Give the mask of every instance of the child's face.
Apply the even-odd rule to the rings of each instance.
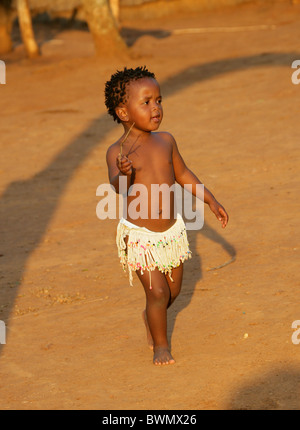
[[[154,131],[158,129],[163,118],[162,99],[159,86],[156,80],[152,78],[142,78],[130,83],[127,88],[127,100],[125,104],[125,108],[127,115],[126,120],[131,123],[135,122],[135,127],[145,131]]]

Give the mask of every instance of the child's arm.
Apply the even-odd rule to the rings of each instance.
[[[189,184],[191,185],[191,191],[194,196],[196,196],[196,184],[203,184],[190,169],[186,165],[178,149],[175,139],[170,135],[169,135],[172,140],[173,146],[173,165],[175,174],[175,178],[178,183],[182,186]],[[222,223],[222,227],[225,228],[228,222],[228,215],[226,211],[222,205],[218,202],[210,191],[204,186],[204,202],[209,205],[211,210]]]
[[[112,145],[107,151],[106,160],[108,168],[108,172],[110,184],[114,187],[117,193],[119,193],[119,177],[123,176],[127,177],[127,192],[131,184],[132,166],[132,162],[124,155],[120,156],[119,151],[119,146]]]

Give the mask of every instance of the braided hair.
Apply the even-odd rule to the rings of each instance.
[[[155,74],[151,72],[145,67],[138,67],[134,69],[128,69],[125,67],[123,71],[118,71],[112,75],[110,80],[106,82],[105,87],[105,104],[107,108],[109,114],[113,116],[113,119],[119,123],[121,122],[115,111],[116,108],[121,104],[126,102],[126,88],[129,83],[136,80],[144,78],[155,78]]]

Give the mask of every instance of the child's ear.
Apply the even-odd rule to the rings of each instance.
[[[115,109],[116,114],[122,122],[127,122],[129,119],[126,107],[125,107],[120,106]]]

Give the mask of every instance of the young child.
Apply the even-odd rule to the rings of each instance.
[[[146,296],[146,306],[143,317],[147,330],[148,342],[154,353],[153,362],[156,366],[175,363],[170,351],[167,338],[167,309],[174,301],[180,292],[183,273],[183,262],[191,256],[184,222],[180,214],[174,214],[174,196],[167,201],[155,201],[157,211],[153,214],[154,204],[151,200],[151,184],[166,184],[170,187],[176,182],[182,186],[191,184],[192,195],[196,195],[196,185],[202,182],[189,170],[180,154],[175,140],[172,135],[166,132],[157,132],[163,118],[162,99],[159,85],[154,75],[143,66],[135,69],[125,69],[112,75],[105,87],[105,103],[109,113],[113,116],[114,120],[123,125],[124,133],[119,140],[109,147],[106,154],[110,184],[114,186],[117,193],[122,192],[119,188],[119,180],[122,176],[127,188],[127,208],[136,197],[129,188],[134,184],[143,184],[148,190],[148,216],[136,219],[131,218],[129,213],[126,219],[122,218],[118,224],[117,237],[118,254],[123,267],[129,269],[130,281],[132,285],[132,271],[135,271],[143,286]],[[218,203],[210,191],[204,187],[204,200],[221,223],[223,228],[227,225],[228,216],[222,205]],[[166,209],[170,215],[167,220],[162,214]]]

